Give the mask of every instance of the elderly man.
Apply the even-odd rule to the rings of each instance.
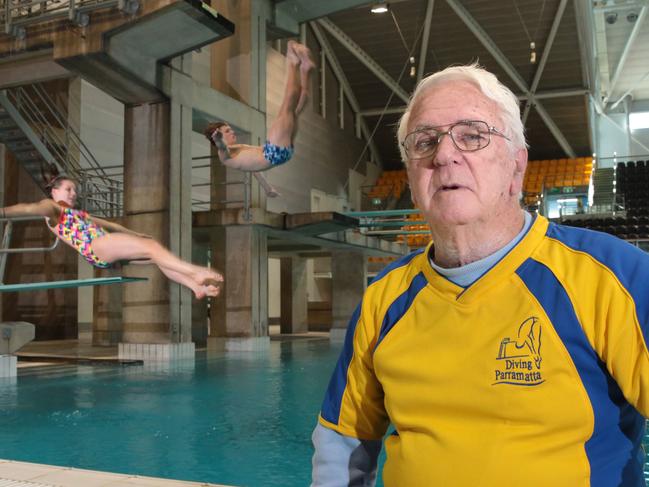
[[[313,486],[372,485],[376,476],[377,454],[389,424],[391,433],[385,439],[387,458],[383,472],[385,486],[606,486],[643,487],[643,453],[640,445],[649,408],[649,256],[615,237],[581,229],[563,227],[523,211],[518,202],[528,155],[516,96],[489,73],[474,65],[449,68],[421,80],[400,122],[398,136],[414,199],[432,229],[432,244],[390,265],[372,282],[351,319],[343,349],[327,391],[314,437]]]

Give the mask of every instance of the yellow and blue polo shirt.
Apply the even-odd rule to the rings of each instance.
[[[350,321],[344,346],[326,394],[319,420],[321,425],[346,436],[367,440],[381,439],[391,423],[395,432],[386,438],[387,460],[382,474],[386,486],[643,486],[641,441],[649,408],[649,255],[614,237],[587,230],[556,225],[539,216],[523,239],[484,275],[467,288],[460,287],[434,271],[428,261],[429,248],[409,255],[385,269],[370,285]]]

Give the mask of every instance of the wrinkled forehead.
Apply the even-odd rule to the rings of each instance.
[[[408,132],[424,127],[437,126],[445,126],[461,120],[481,120],[486,122],[490,125],[501,125],[500,111],[495,101],[488,98],[475,84],[464,81],[455,81],[442,83],[431,87],[419,94],[412,104],[408,124]]]

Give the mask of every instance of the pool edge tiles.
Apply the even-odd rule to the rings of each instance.
[[[155,487],[234,487],[223,484],[218,484],[167,479],[134,475],[113,473],[56,466],[10,460],[0,459],[0,484],[4,481],[14,481],[19,485],[26,487]]]

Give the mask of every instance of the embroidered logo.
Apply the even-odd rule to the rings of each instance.
[[[508,337],[502,339],[497,358],[497,366],[495,370],[495,382],[491,385],[504,384],[527,386],[541,385],[545,380],[542,375],[541,336],[541,325],[538,317],[529,317],[519,326],[516,338],[512,339]]]

